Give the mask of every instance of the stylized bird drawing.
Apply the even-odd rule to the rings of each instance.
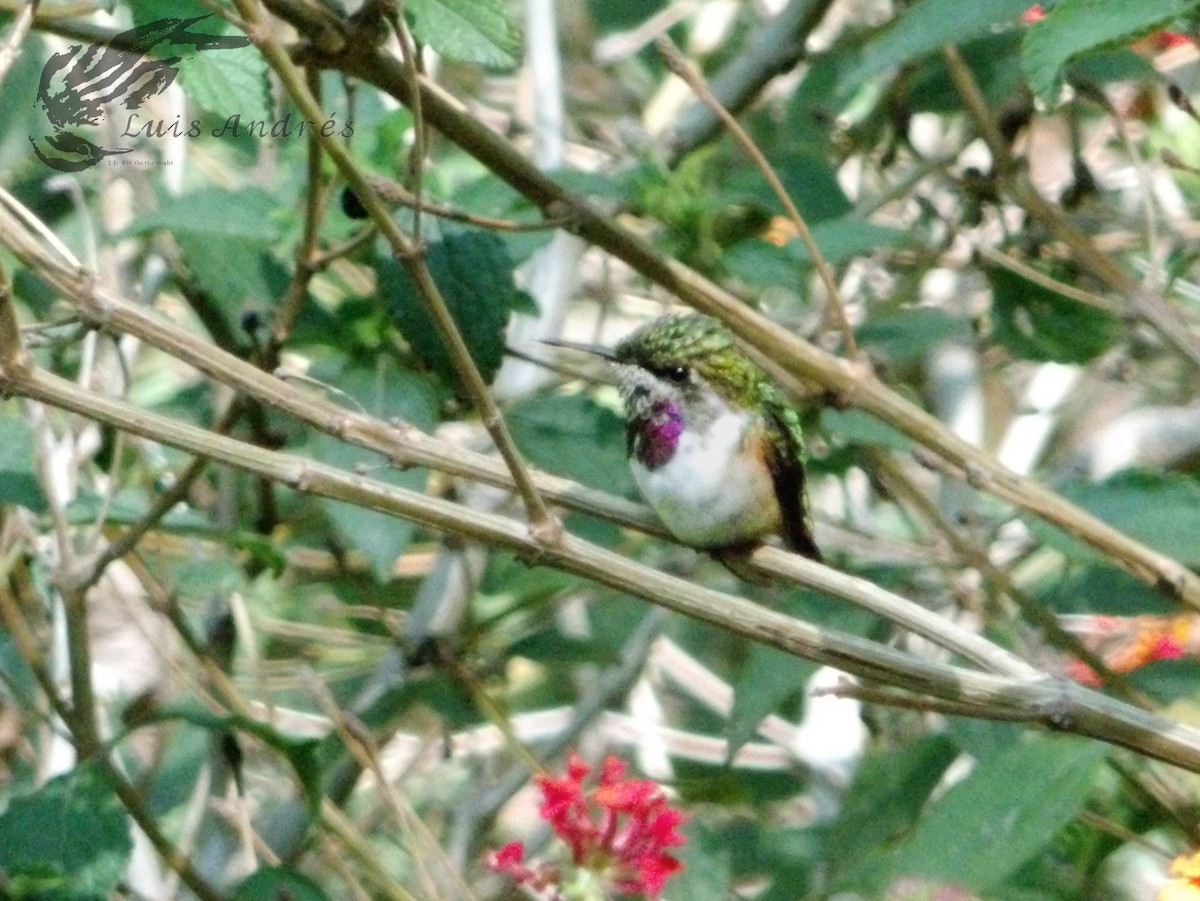
[[[121,32],[105,43],[75,44],[49,58],[43,68],[36,101],[45,114],[52,133],[29,139],[38,158],[47,165],[64,172],[80,172],[107,156],[128,152],[130,148],[102,148],[77,131],[103,124],[108,106],[117,105],[135,111],[149,98],[165,91],[179,75],[177,64],[186,57],[202,51],[241,48],[251,43],[245,36],[209,34],[191,29],[210,15],[184,19],[162,18]]]

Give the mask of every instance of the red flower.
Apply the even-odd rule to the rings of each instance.
[[[661,788],[650,780],[623,780],[625,765],[611,754],[602,765],[598,787],[586,793],[582,783],[591,770],[581,757],[570,751],[566,777],[538,776],[543,798],[539,811],[570,848],[574,865],[601,877],[611,890],[622,895],[642,894],[657,899],[668,877],[683,868],[681,863],[664,849],[682,845],[685,841],[676,828],[685,820],[681,812],[671,809]],[[488,863],[493,869],[508,874],[517,882],[537,889],[548,887],[547,877],[559,875],[545,867],[536,870],[523,863],[524,850],[520,843],[512,843],[491,854]]]
[[[526,885],[536,891],[541,891],[557,883],[559,875],[556,869],[549,865],[540,865],[536,869],[524,863],[524,847],[522,842],[514,841],[487,855],[487,865],[495,871],[507,875],[520,885]]]

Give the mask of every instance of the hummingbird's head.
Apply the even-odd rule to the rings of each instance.
[[[653,405],[666,402],[681,410],[710,407],[720,399],[728,405],[749,406],[754,403],[757,385],[765,377],[761,370],[736,347],[731,334],[717,319],[698,313],[680,313],[661,317],[642,326],[621,340],[614,348],[557,340],[544,340],[546,344],[586,352],[604,358],[614,365],[628,416],[634,419],[645,416]]]
[[[752,396],[757,367],[738,350],[729,331],[717,320],[702,314],[686,313],[665,316],[652,321],[633,332],[616,345],[610,357],[617,367],[620,387],[630,416],[635,417],[655,402],[668,401],[682,409],[699,409],[719,397],[729,404],[746,405]]]
[[[731,409],[756,407],[757,389],[766,375],[736,347],[729,331],[719,321],[701,314],[689,313],[664,316],[637,329],[612,348],[561,341],[544,342],[590,353],[608,360],[614,366],[625,407],[629,453],[651,470],[670,460],[685,429],[705,430],[706,426]]]

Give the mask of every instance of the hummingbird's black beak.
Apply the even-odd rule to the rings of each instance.
[[[606,360],[616,362],[615,352],[610,348],[601,345],[552,339],[542,339],[539,343],[555,347],[578,351],[600,357]]]

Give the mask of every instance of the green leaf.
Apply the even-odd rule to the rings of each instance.
[[[1068,574],[1036,595],[1038,601],[1047,605],[1057,614],[1071,614],[1133,616],[1150,613],[1167,614],[1178,611],[1177,603],[1141,580],[1103,560],[1099,562],[1072,566]]]
[[[1071,63],[1070,68],[1072,77],[1084,82],[1090,82],[1101,85],[1116,82],[1152,82],[1159,79],[1159,75],[1151,59],[1141,55],[1126,45],[1105,50],[1094,51]]]
[[[869,348],[873,355],[879,355],[893,367],[903,366],[920,361],[934,348],[946,342],[969,334],[969,324],[964,318],[950,315],[940,309],[921,307],[884,313],[867,319],[855,334],[862,348]]]
[[[266,121],[269,127],[274,124],[268,91],[267,63],[254,47],[209,51],[181,60],[179,64],[179,82],[190,99],[200,108],[221,116],[240,114],[243,124],[252,121]]]
[[[239,714],[217,714],[193,701],[186,700],[162,704],[152,709],[138,724],[179,720],[215,733],[240,731],[253,736],[282,755],[290,764],[300,783],[309,813],[316,815],[322,796],[322,769],[319,753],[321,742],[315,738],[296,738],[280,731],[266,722]]]
[[[8,897],[41,901],[105,901],[124,875],[133,847],[126,815],[101,769],[83,763],[74,770],[51,780],[32,794],[13,798],[0,819],[0,870],[7,876]]]
[[[781,248],[759,236],[739,241],[724,249],[721,263],[730,273],[752,285],[762,287],[795,285],[801,282],[803,268],[812,264],[807,246],[798,238],[792,238]],[[897,229],[875,225],[855,216],[816,222],[812,227],[813,239],[822,255],[828,263],[836,265],[886,246],[902,243],[907,234]]]
[[[1060,486],[1059,493],[1066,499],[1088,511],[1104,522],[1152,548],[1189,566],[1200,566],[1200,546],[1194,538],[1200,531],[1200,483],[1188,476],[1156,473],[1139,470],[1124,470],[1099,483],[1076,480]],[[1077,540],[1046,526],[1035,526],[1035,531],[1051,543],[1069,553],[1080,553],[1082,546]],[[1097,552],[1088,549],[1081,551],[1087,558],[1099,560]]]
[[[725,249],[720,263],[733,276],[761,290],[771,286],[782,286],[795,285],[798,289],[802,282],[802,274],[794,256],[784,249],[760,238],[740,241]]]
[[[952,742],[942,735],[930,735],[902,748],[870,755],[862,761],[845,796],[837,819],[830,828],[825,853],[832,867],[844,874],[853,872],[858,862],[888,842],[897,839],[911,828],[928,801],[928,797],[958,753]]]
[[[822,833],[819,829],[796,827],[783,827],[770,821],[764,822],[756,844],[761,869],[772,873],[773,883],[765,894],[755,896],[760,901],[793,901],[802,895],[808,897],[815,879],[826,882],[827,869],[821,845]],[[704,897],[700,893],[692,897]]]
[[[195,282],[223,313],[227,331],[236,332],[236,322],[246,301],[268,306],[284,290],[288,277],[286,269],[268,249],[283,233],[277,221],[279,206],[277,198],[269,192],[254,188],[238,191],[208,189],[179,196],[163,198],[158,208],[138,216],[127,231],[135,235],[160,230],[171,232],[180,248],[184,263]]]
[[[726,730],[730,757],[743,745],[753,738],[759,724],[765,716],[780,709],[782,704],[804,690],[806,682],[818,666],[778,649],[755,643],[750,648],[739,670],[733,704]]]
[[[181,57],[175,66],[179,73],[178,82],[189,98],[202,109],[223,115],[239,113],[246,119],[266,119],[270,114],[266,61],[241,32],[195,0],[172,0],[166,3],[155,0],[132,0],[131,5],[134,23],[139,26],[166,18],[185,19],[205,17],[188,28],[192,34],[236,37],[246,41],[245,46],[238,47],[198,49],[188,44],[151,48],[158,55],[169,53]]]
[[[274,899],[293,901],[328,901],[328,895],[317,883],[300,873],[284,867],[263,867],[253,873],[239,884],[233,895],[233,901],[270,901]]]
[[[854,257],[867,254],[877,249],[903,243],[908,236],[907,232],[899,229],[873,224],[856,215],[850,215],[817,223],[811,226],[813,240],[828,263],[835,264],[845,262]],[[807,245],[797,237],[785,244],[785,250],[795,259],[803,263],[811,263]]]
[[[179,195],[164,195],[156,208],[138,215],[126,230],[125,234],[142,234],[162,229],[174,234],[185,233],[201,235],[207,238],[227,237],[265,247],[277,241],[282,236],[282,229],[278,222],[279,202],[275,195],[263,189],[250,187],[239,190],[231,190],[209,187]]]
[[[416,39],[451,59],[497,68],[510,68],[516,64],[520,51],[520,36],[503,0],[408,0],[403,7]]]
[[[1061,0],[1051,7],[1043,18],[1029,27],[1022,46],[1022,65],[1031,88],[1037,97],[1048,103],[1055,101],[1061,81],[1062,70],[1071,59],[1086,52],[1116,43],[1127,43],[1153,30],[1169,25],[1173,19],[1196,8],[1198,0],[1140,0],[1134,3],[1127,0]]]
[[[979,892],[993,886],[1046,848],[1055,837],[1074,817],[1092,792],[1094,773],[1108,748],[1100,742],[1054,737],[1040,737],[980,762],[966,778],[949,789],[920,820],[912,837],[894,853],[892,872],[945,880]]]
[[[20,50],[0,87],[0,108],[5,110],[0,127],[0,180],[11,185],[17,181],[15,173],[29,166],[34,157],[30,153],[30,136],[43,134],[49,124],[45,121],[44,113],[32,100],[37,94],[43,67],[50,53],[42,36],[34,29],[21,41]],[[12,24],[5,23],[5,31],[11,33]]]
[[[610,665],[617,663],[619,658],[610,649],[590,640],[585,640],[564,635],[560,629],[556,627],[539,630],[516,641],[507,647],[507,657],[519,656],[537,662],[561,668],[564,664],[595,663]]]
[[[864,411],[855,409],[839,410],[832,408],[826,408],[821,411],[821,430],[827,433],[840,444],[875,446],[906,451],[912,447],[912,439],[894,427],[872,416]]]
[[[1024,35],[1022,31],[1010,29],[973,40],[959,47],[961,57],[970,70],[989,104],[996,108],[1024,88],[1024,80],[1019,61],[1019,45]],[[943,58],[938,54],[927,59],[916,68],[907,89],[907,98],[912,112],[932,112],[954,115],[962,111],[962,100],[950,77],[948,69]]]
[[[1119,320],[1110,313],[1068,298],[1006,269],[992,268],[987,274],[992,287],[993,338],[1015,355],[1025,359],[1071,363],[1087,362],[1107,350],[1117,334]]]
[[[337,388],[369,414],[385,420],[400,419],[427,432],[437,422],[437,396],[428,380],[420,375],[398,367],[392,358],[380,354],[369,364],[356,362],[326,363],[313,369],[313,376]],[[364,554],[371,563],[375,578],[382,583],[390,579],[396,560],[406,549],[416,530],[414,523],[384,513],[333,499],[321,498],[317,501],[328,515],[345,545]],[[425,469],[398,470],[372,452],[345,442],[325,432],[316,432],[310,437],[310,451],[317,460],[351,471],[365,464],[370,467],[371,478],[416,491],[423,489],[427,476]]]
[[[698,818],[683,825],[683,832],[687,840],[683,846],[672,850],[672,855],[683,863],[683,869],[668,880],[664,890],[665,897],[680,899],[707,899],[736,897],[731,893],[734,881],[731,865],[735,855],[725,834]]]
[[[984,34],[996,25],[1014,22],[1032,4],[1025,0],[973,0],[965,3],[960,0],[921,0],[904,11],[893,25],[861,47],[858,66],[848,80],[850,84],[857,85],[870,78],[937,50],[947,44],[956,44]]]
[[[598,404],[585,393],[566,394],[545,390],[520,401],[508,412],[507,421],[514,439],[533,465],[584,484],[627,496],[633,492],[633,484],[625,454],[624,420],[613,411]]]
[[[490,383],[503,361],[505,330],[512,312],[527,302],[525,295],[516,288],[513,277],[513,266],[500,239],[488,231],[450,232],[428,245],[425,262],[483,378]],[[413,282],[395,261],[388,257],[377,260],[378,291],[390,305],[397,327],[416,355],[426,362],[447,384],[458,387],[461,383],[451,358]]]
[[[1020,744],[1028,733],[1027,727],[1022,724],[1004,721],[994,721],[963,717],[953,717],[947,721],[944,735],[957,747],[960,752],[972,758],[976,764],[995,755],[1005,753],[1010,749]]]
[[[588,19],[602,33],[628,30],[642,24],[654,14],[659,12],[668,6],[667,0],[587,0],[586,5]]]
[[[189,98],[200,108],[221,116],[240,114],[243,121],[253,120],[270,121],[272,110],[268,87],[268,67],[265,59],[254,46],[249,46],[206,50],[183,57],[177,65],[179,76],[178,82]],[[196,26],[208,33],[224,35],[242,35],[237,29],[213,15]],[[209,13],[205,9],[196,15]]]
[[[48,509],[48,503],[39,483],[35,463],[37,456],[33,431],[14,404],[0,404],[0,434],[4,435],[4,452],[0,457],[0,505],[10,504],[27,508],[36,513],[45,513]]]
[[[789,147],[787,152],[773,154],[771,160],[788,194],[810,227],[850,215],[854,207],[841,185],[836,168],[830,163],[827,146],[815,146]],[[766,187],[759,187],[758,200],[776,209],[776,199],[768,193]]]
[[[271,253],[242,238],[185,231],[176,234],[176,240],[189,273],[199,287],[224,314],[227,329],[236,331],[238,319],[247,303],[262,308],[271,306],[286,288],[287,271],[279,260]]]

